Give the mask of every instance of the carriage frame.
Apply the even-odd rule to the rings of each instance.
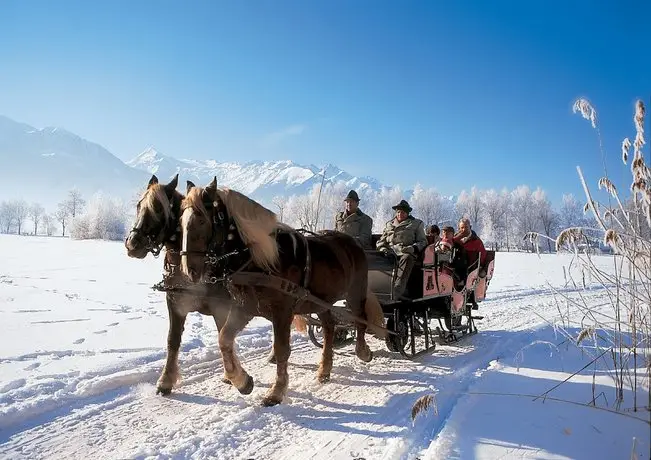
[[[435,251],[435,244],[430,244],[418,256],[409,278],[405,295],[398,299],[394,296],[393,287],[398,265],[398,258],[386,255],[376,250],[365,250],[369,264],[369,286],[380,302],[385,320],[385,327],[392,334],[386,334],[385,343],[388,350],[411,359],[434,350],[437,343],[453,343],[463,337],[477,333],[476,321],[484,318],[475,313],[484,299],[494,271],[495,251],[487,250],[485,260],[480,264],[480,252],[467,251],[468,261],[465,279],[460,281],[454,278],[452,264],[456,255],[454,251],[443,253]],[[355,324],[342,316],[335,329],[335,348],[341,348],[355,341]],[[321,324],[316,314],[303,315],[307,322],[309,338],[315,346],[322,347]],[[340,307],[332,310],[346,309],[344,301],[334,304]],[[379,239],[380,234],[373,234],[373,244]]]

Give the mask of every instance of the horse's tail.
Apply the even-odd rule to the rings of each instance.
[[[304,317],[304,316],[296,314],[293,318],[292,323],[292,324],[297,331],[305,335],[307,335],[307,321]]]
[[[367,294],[366,299],[364,305],[364,310],[366,315],[366,319],[369,323],[379,327],[384,328],[385,326],[385,321],[383,311],[381,306],[375,294],[369,289],[367,289]],[[384,336],[379,337],[378,334],[373,334],[380,339],[384,339]]]

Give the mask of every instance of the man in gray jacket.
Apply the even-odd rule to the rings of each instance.
[[[349,235],[357,239],[361,246],[365,249],[371,249],[373,219],[362,212],[359,208],[359,204],[360,200],[358,195],[354,190],[350,190],[348,194],[344,200],[346,204],[345,211],[338,212],[335,218],[335,230]]]
[[[382,235],[377,243],[377,249],[386,253],[393,252],[398,258],[398,265],[396,277],[394,284],[394,299],[400,299],[406,289],[408,280],[418,255],[422,252],[427,245],[424,223],[410,214],[412,209],[406,200],[401,200],[398,204],[392,207],[396,212],[395,218],[387,222]]]

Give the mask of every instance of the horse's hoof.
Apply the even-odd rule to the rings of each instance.
[[[330,382],[331,377],[330,374],[325,374],[323,375],[319,375],[318,377],[318,381],[321,383],[326,383]]]
[[[158,395],[167,396],[171,394],[172,390],[172,388],[165,388],[158,386],[156,394]]]
[[[268,360],[267,358],[268,363],[273,364],[277,364],[276,358],[274,354],[270,354],[272,355],[269,355]]]
[[[237,390],[241,393],[241,394],[246,395],[250,394],[252,391],[254,387],[254,382],[253,378],[249,375],[243,388]]]
[[[223,376],[221,380],[222,382],[223,383],[228,385],[232,385],[232,383],[228,378],[224,377]]]
[[[281,403],[281,400],[274,396],[266,396],[262,401],[262,405],[266,407],[271,407],[277,405]]]
[[[373,358],[373,354],[371,350],[368,348],[362,352],[357,353],[358,358],[362,361],[366,363],[371,362]]]

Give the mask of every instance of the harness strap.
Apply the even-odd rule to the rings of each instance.
[[[385,338],[387,334],[397,335],[396,333],[384,328],[368,322],[368,321],[351,313],[346,309],[337,307],[313,295],[306,289],[290,281],[271,274],[256,272],[246,272],[242,271],[234,274],[228,278],[231,283],[237,285],[245,285],[270,288],[274,289],[301,300],[310,302],[336,313],[346,320],[352,322],[359,322],[366,325],[368,329],[380,338]]]
[[[296,232],[304,246],[306,251],[305,262],[303,273],[301,281],[301,287],[307,289],[311,280],[311,252],[309,246],[309,242],[305,235],[300,232]]]

